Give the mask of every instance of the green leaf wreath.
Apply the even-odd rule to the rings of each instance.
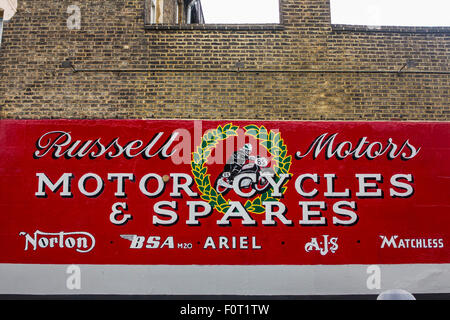
[[[201,194],[201,198],[209,203],[211,207],[224,214],[230,207],[229,201],[227,200],[211,186],[210,176],[207,172],[206,162],[212,151],[221,140],[225,140],[229,137],[237,135],[238,126],[234,126],[231,122],[222,127],[219,125],[216,129],[210,130],[203,135],[201,143],[192,154],[191,169],[198,188]],[[292,156],[287,156],[287,148],[279,132],[268,131],[264,126],[249,125],[243,128],[246,130],[245,134],[252,136],[257,139],[262,146],[271,154],[275,163],[273,168],[275,172],[274,179],[277,183],[280,178],[279,174],[290,174],[289,172],[292,161]],[[274,188],[270,188],[266,192],[251,200],[247,200],[244,206],[249,213],[261,214],[265,212],[264,202],[269,201],[276,201],[278,200],[270,196]],[[287,188],[286,186],[281,186],[280,191],[283,195]]]

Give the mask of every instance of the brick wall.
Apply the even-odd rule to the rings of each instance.
[[[374,30],[330,25],[329,0],[281,0],[282,25],[278,26],[219,26],[195,27],[144,26],[144,0],[56,0],[19,0],[18,11],[11,21],[5,23],[2,46],[0,50],[0,118],[150,118],[223,119],[362,120],[450,120],[449,83],[450,30],[446,28],[431,29],[389,28]],[[81,10],[81,30],[67,29],[67,6],[77,4]],[[77,69],[88,69],[92,72],[74,72],[60,65],[69,58]],[[417,65],[403,70],[419,72],[396,74],[407,60],[414,60]],[[113,69],[129,72],[106,71]]]

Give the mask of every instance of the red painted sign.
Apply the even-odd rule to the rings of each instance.
[[[0,125],[0,186],[2,221],[0,225],[0,263],[156,264],[255,265],[450,263],[450,164],[450,123],[358,122],[184,121],[172,120],[145,121],[129,120],[1,120]]]

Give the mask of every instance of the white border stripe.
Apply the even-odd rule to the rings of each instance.
[[[184,265],[180,266],[168,265],[79,265],[81,289],[68,289],[66,283],[71,274],[67,274],[68,265],[10,264],[0,264],[0,294],[95,294],[178,295],[336,295],[359,294],[376,294],[389,289],[403,289],[413,293],[450,293],[450,264],[427,264],[379,265],[381,273],[381,285],[379,289],[368,289],[367,284],[369,265],[309,265],[297,266],[287,265],[265,266],[232,266],[228,265],[214,266]]]

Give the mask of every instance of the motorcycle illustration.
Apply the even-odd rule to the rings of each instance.
[[[247,176],[240,179],[238,187],[241,189],[246,188],[252,188],[259,193],[263,193],[266,189],[270,187],[269,181],[265,178],[269,175],[273,176],[275,173],[272,168],[268,167],[269,161],[265,157],[249,156],[245,157],[245,163],[238,165],[235,163],[226,165],[223,172],[219,175],[214,184],[214,187],[217,192],[223,195],[227,194],[233,187],[234,179],[244,174],[255,174],[256,179],[252,179],[252,177]]]

